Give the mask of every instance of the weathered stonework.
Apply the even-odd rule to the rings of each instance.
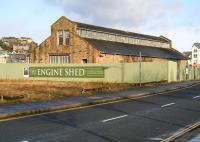
[[[54,23],[51,27],[51,35],[34,50],[31,56],[31,61],[34,63],[49,63],[49,56],[52,55],[68,55],[69,57],[69,63],[82,63],[82,59],[87,59],[88,64],[89,63],[122,63],[139,62],[139,57],[133,56],[114,55],[108,54],[103,54],[89,43],[83,38],[78,35],[77,30],[77,24],[74,22],[70,20],[65,17],[62,17]],[[69,45],[58,45],[57,36],[57,31],[58,31],[60,30],[64,31],[65,30],[69,31],[70,35],[69,42],[70,40]],[[161,61],[165,61],[168,59],[154,58],[146,57],[142,57],[142,61],[145,62]]]
[[[69,55],[70,61],[70,63],[81,63],[82,59],[88,59],[89,64],[94,62],[94,58],[93,54],[95,49],[94,49],[85,41],[76,34],[76,24],[68,19],[67,19],[64,17],[62,17],[51,26],[51,36],[49,37],[36,48],[34,52],[33,50],[33,56],[32,56],[34,64],[35,63],[49,63],[49,55],[52,54],[62,55],[64,54]],[[61,46],[57,44],[57,31],[59,30],[68,30],[70,33],[70,45],[63,45]]]

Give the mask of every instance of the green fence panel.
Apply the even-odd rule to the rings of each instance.
[[[179,76],[179,81],[186,80],[186,74],[185,70],[187,65],[182,64],[178,70],[177,67],[177,63],[170,61],[163,61],[161,62],[143,62],[140,64],[139,62],[133,63],[111,64],[67,64],[63,65],[41,64],[0,64],[0,79],[17,80],[42,80],[65,81],[69,81],[92,82],[105,82],[128,83],[140,83],[141,79],[141,83],[154,82],[162,81],[166,81],[170,82],[177,81],[177,77]],[[194,69],[190,66],[189,69],[188,80],[196,79],[200,79],[200,69]]]

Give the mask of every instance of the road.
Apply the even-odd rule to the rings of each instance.
[[[198,129],[195,129],[192,131],[188,133],[177,139],[176,138],[176,142],[187,142],[185,141],[190,142],[200,142],[200,128],[196,128]]]
[[[149,97],[142,98],[123,101],[110,104],[107,104],[74,110],[70,110],[37,116],[33,116],[19,119],[2,122],[0,122],[0,142],[72,142],[148,142],[159,141],[169,136],[175,132],[186,126],[191,125],[199,121],[200,121],[200,85],[174,92],[165,93]]]

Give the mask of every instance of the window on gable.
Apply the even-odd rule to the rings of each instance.
[[[59,45],[63,45],[63,31],[59,30],[57,33],[57,44]]]
[[[64,33],[64,45],[69,45],[70,43],[70,34],[68,30],[65,30]]]
[[[63,30],[59,30],[58,32],[57,30],[57,44],[60,45],[69,45],[70,43],[69,44],[70,40],[70,34],[68,30],[64,30],[63,32]]]

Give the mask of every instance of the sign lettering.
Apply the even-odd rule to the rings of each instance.
[[[104,78],[104,67],[100,67],[99,66],[95,67],[29,67],[29,77],[47,77],[64,78]]]

